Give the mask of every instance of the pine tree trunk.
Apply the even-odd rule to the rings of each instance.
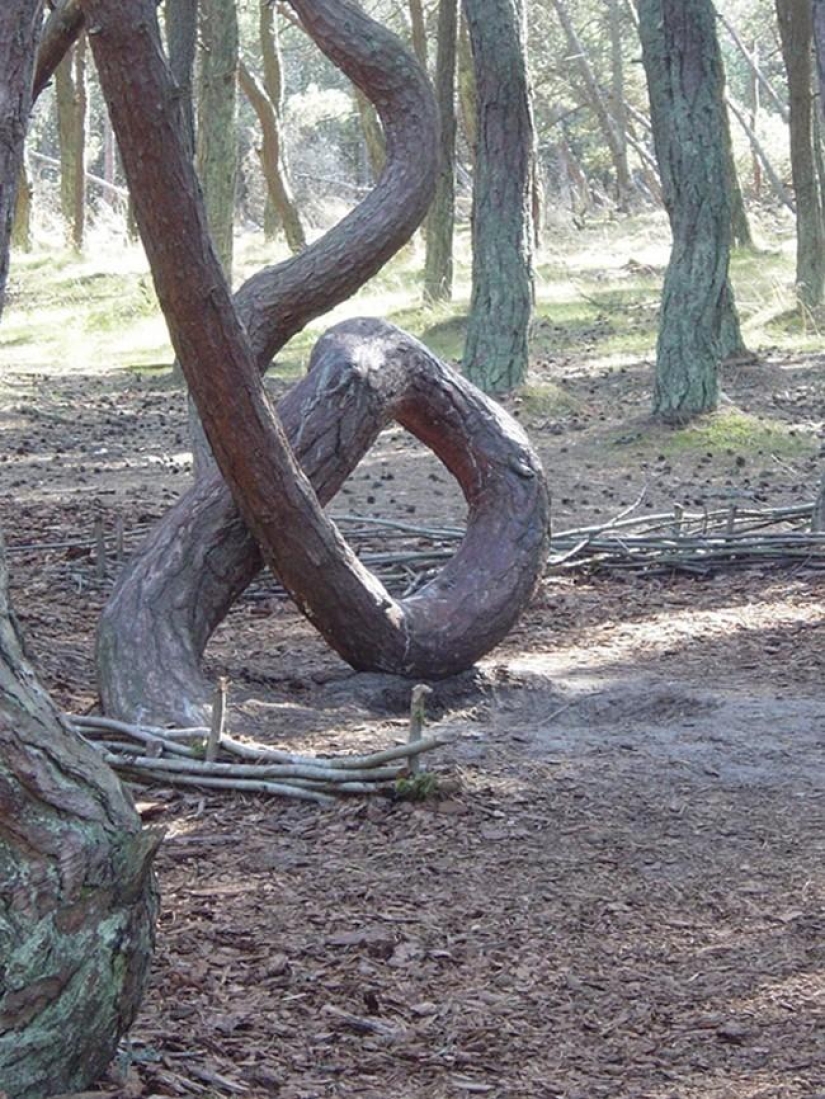
[[[266,125],[261,118],[264,137],[263,155],[271,164],[269,171],[265,170],[269,192],[265,214],[265,230],[267,219],[271,227],[273,209],[283,227],[288,245],[293,254],[303,250],[307,243],[305,231],[298,207],[293,197],[281,125],[283,110],[283,75],[281,55],[279,25],[274,6],[262,1],[259,16],[259,32],[264,76],[263,89],[272,109],[272,123],[270,136],[267,140]],[[272,239],[270,227],[268,239]]]
[[[813,14],[811,0],[775,0],[789,92],[791,167],[796,203],[797,229],[797,251],[796,278],[799,301],[805,308],[813,308],[822,303],[825,286],[825,225],[821,195],[816,173],[814,149],[811,51],[813,36]]]
[[[455,212],[455,155],[456,133],[455,86],[459,0],[440,0],[439,11],[435,89],[441,122],[440,149],[440,170],[434,199],[427,219],[424,288],[424,299],[433,302],[449,300],[452,296],[453,272],[453,243]]]
[[[664,284],[658,343],[653,409],[666,422],[680,423],[717,407],[722,318],[729,303],[728,269],[731,228],[730,188],[719,183],[727,180],[728,165],[724,137],[724,78],[715,27],[715,14],[711,0],[640,0],[639,11],[643,58],[648,84],[655,146],[674,242]]]
[[[201,22],[201,51],[198,102],[197,167],[205,202],[212,240],[227,276],[231,279],[237,164],[236,94],[238,59],[238,24],[234,0],[200,0]]]
[[[55,71],[55,99],[57,114],[61,168],[60,183],[61,211],[73,246],[78,252],[82,249],[85,225],[85,124],[86,102],[84,45],[80,36],[65,55]]]
[[[533,129],[525,56],[526,26],[521,0],[465,0],[465,11],[472,44],[476,79],[478,145],[476,149],[473,204],[473,286],[463,367],[468,378],[486,393],[506,393],[524,382],[528,368],[528,331],[533,301],[531,189],[532,175]]]

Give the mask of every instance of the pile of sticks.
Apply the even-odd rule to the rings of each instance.
[[[79,735],[92,744],[125,780],[143,784],[181,786],[283,796],[329,805],[341,794],[398,794],[400,782],[409,789],[421,775],[419,755],[450,743],[450,737],[423,736],[424,699],[431,689],[421,684],[412,689],[409,741],[370,754],[323,757],[289,753],[228,735],[224,728],[226,682],[222,680],[217,693],[224,697],[214,703],[212,727],[164,728],[131,724],[99,716],[66,714],[63,719]]]

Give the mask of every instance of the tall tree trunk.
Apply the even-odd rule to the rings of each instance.
[[[152,944],[156,898],[149,866],[158,838],[143,833],[136,812],[117,779],[98,754],[64,726],[24,656],[9,601],[5,550],[0,540],[0,845],[2,849],[3,902],[0,908],[0,1084],[10,1099],[34,1099],[86,1088],[102,1073],[138,1009]],[[7,106],[0,116],[0,313],[6,280],[11,220],[31,100],[34,55],[41,15],[40,0],[8,0],[0,9],[0,99]]]
[[[459,1],[459,27],[457,57],[457,73],[459,117],[470,158],[474,161],[478,137],[477,130],[477,117],[476,84],[471,44],[466,18],[463,11],[463,6]]]
[[[408,0],[413,51],[419,63],[426,72],[428,64],[427,33],[426,22],[422,0]]]
[[[83,37],[79,36],[55,70],[55,99],[57,114],[61,167],[60,182],[61,210],[72,245],[79,251],[83,246],[85,211],[85,116],[86,112],[85,59]]]
[[[334,229],[299,256],[253,277],[235,296],[236,317],[203,236],[204,224],[193,181],[165,109],[167,81],[155,43],[145,0],[124,11],[115,0],[84,0],[98,27],[94,45],[101,81],[115,121],[158,291],[221,468],[255,537],[303,612],[352,665],[426,676],[447,675],[472,661],[505,633],[534,587],[546,548],[546,492],[539,465],[516,424],[465,382],[434,361],[416,341],[379,322],[355,321],[332,332],[313,356],[310,373],[294,395],[295,452],[314,451],[313,436],[334,449],[332,475],[345,477],[353,440],[365,424],[339,384],[339,368],[354,373],[371,426],[389,413],[393,390],[400,401],[398,416],[441,454],[468,496],[468,531],[458,555],[425,589],[408,599],[395,600],[359,565],[329,527],[263,399],[256,374],[289,336],[379,268],[412,233],[429,205],[436,176],[434,107],[424,76],[396,41],[345,0],[290,0],[317,45],[382,109],[391,160],[374,191]],[[187,648],[197,673],[198,647],[261,563],[254,541],[225,505],[225,488],[218,478],[211,486],[202,481],[159,528],[117,592],[118,605],[101,630],[101,659],[117,666],[101,690],[116,687],[114,704],[133,705],[134,685],[116,693],[138,665],[160,705],[200,704],[181,666],[181,648]],[[141,83],[147,114],[136,114],[120,80],[125,70]],[[179,240],[190,244],[184,254],[163,229],[170,216],[179,227]],[[164,691],[173,675],[180,690]]]
[[[265,89],[242,61],[239,66],[239,81],[241,89],[255,111],[261,128],[262,146],[258,150],[269,199],[283,226],[288,246],[293,253],[301,251],[307,244],[302,222],[284,174],[280,156],[281,143],[279,118]]]
[[[432,302],[449,300],[452,296],[453,274],[453,243],[455,212],[455,156],[456,134],[455,86],[459,0],[440,0],[438,23],[438,38],[435,83],[436,96],[441,122],[440,149],[440,170],[434,198],[427,220],[424,289],[425,299]]]
[[[628,149],[624,70],[624,52],[622,40],[622,24],[621,13],[624,6],[620,0],[609,0],[609,20],[611,51],[611,96],[610,113],[613,118],[617,157],[616,165],[617,177],[617,193],[619,209],[625,211],[629,208],[633,188],[628,163]]]
[[[715,26],[715,14],[711,0],[639,0],[639,13],[643,58],[648,84],[655,146],[674,243],[664,285],[660,321],[653,406],[654,413],[671,423],[682,423],[717,406],[721,323],[729,302],[728,268],[731,230],[731,208],[724,134],[724,77]]]
[[[784,60],[787,73],[789,96],[791,167],[797,214],[797,251],[796,278],[799,301],[805,308],[813,308],[821,304],[825,287],[825,226],[821,194],[817,178],[814,151],[811,53],[813,34],[813,16],[811,0],[775,0]]]
[[[212,239],[227,276],[231,278],[236,184],[237,178],[237,138],[236,115],[237,102],[238,32],[237,14],[234,0],[200,0],[201,28],[201,52],[198,100],[197,165],[207,211]]]
[[[487,393],[505,393],[523,383],[528,369],[528,332],[533,300],[531,190],[532,176],[533,128],[526,68],[526,24],[521,0],[465,0],[465,11],[472,44],[476,79],[478,142],[476,152],[473,203],[473,286],[463,368],[468,378]]]
[[[283,73],[280,44],[280,27],[274,4],[261,0],[259,18],[259,35],[263,65],[264,89],[274,109],[276,126],[274,135],[277,139],[275,162],[278,164],[280,185],[276,196],[270,195],[266,204],[265,223],[268,215],[271,224],[273,210],[283,226],[288,245],[294,253],[306,247],[306,236],[299,210],[293,198],[284,142],[282,138],[281,123],[283,112]]]

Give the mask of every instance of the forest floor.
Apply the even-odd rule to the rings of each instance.
[[[422,802],[355,798],[329,810],[258,797],[147,789],[138,794],[147,818],[168,830],[156,864],[163,897],[156,959],[147,996],[119,1072],[99,1087],[108,1096],[417,1099],[825,1099],[825,636],[821,624],[822,573],[801,563],[796,567],[723,568],[696,573],[551,571],[513,634],[471,674],[433,686],[429,728],[454,737],[426,763],[441,779],[440,793]],[[0,380],[0,518],[10,546],[14,604],[45,683],[63,708],[83,713],[96,707],[92,651],[95,623],[117,567],[112,548],[120,522],[127,553],[188,479],[184,403],[166,374],[36,369],[18,363]],[[561,350],[551,327],[536,332],[536,357],[528,389],[510,404],[543,456],[552,492],[555,529],[606,522],[620,512],[793,504],[812,499],[819,476],[819,436],[825,416],[825,356],[768,350],[725,371],[722,410],[689,430],[668,431],[648,421],[651,362],[600,359],[585,333]],[[208,648],[209,670],[229,676],[232,730],[298,751],[329,753],[384,747],[405,736],[410,685],[388,677],[354,674],[331,653],[270,582],[262,581],[237,605]],[[461,519],[461,506],[445,474],[414,442],[390,430],[332,505],[333,512],[422,524]],[[95,555],[95,523],[101,523],[111,549],[105,577]]]

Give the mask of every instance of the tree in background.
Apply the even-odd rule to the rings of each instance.
[[[825,225],[820,181],[817,175],[815,150],[812,75],[813,12],[811,0],[776,0],[776,9],[788,84],[792,179],[796,202],[797,232],[797,255],[796,278],[799,301],[807,309],[821,304],[825,287]]]
[[[426,223],[426,248],[424,278],[424,296],[429,302],[446,301],[452,297],[453,272],[453,243],[455,216],[455,157],[457,124],[455,104],[459,0],[440,0],[439,9],[435,88],[441,122],[440,141],[440,169],[434,198]]]
[[[526,66],[526,13],[523,0],[463,0],[472,47],[476,84],[477,138],[473,192],[472,238],[473,244],[473,285],[463,364],[465,375],[487,393],[505,393],[524,382],[528,366],[527,340],[533,300],[531,183],[532,179],[533,126]]]
[[[57,114],[60,155],[60,186],[61,210],[73,247],[78,251],[82,250],[84,240],[86,213],[86,129],[88,104],[86,62],[86,36],[81,34],[55,70],[55,102]]]
[[[670,423],[682,423],[717,406],[722,318],[733,303],[728,277],[731,230],[731,199],[725,141],[724,77],[715,26],[715,13],[711,0],[639,0],[639,14],[644,66],[648,81],[652,125],[665,202],[673,235],[672,251],[663,287],[653,404],[654,413]]]
[[[104,1070],[139,1007],[152,946],[156,900],[150,866],[159,837],[143,832],[132,802],[99,754],[66,728],[26,659],[8,598],[4,548],[0,540],[0,842],[2,846],[2,904],[0,908],[0,1083],[11,1099],[34,1099],[87,1087]],[[11,217],[31,99],[33,62],[41,16],[41,0],[9,0],[0,9],[0,99],[8,106],[0,118],[0,313],[6,281]]]
[[[246,64],[240,62],[239,73],[240,86],[255,111],[261,130],[261,145],[258,152],[267,188],[267,199],[264,215],[264,226],[267,239],[273,239],[273,223],[279,223],[283,227],[288,246],[292,252],[298,252],[306,246],[306,237],[300,213],[293,197],[287,171],[282,134],[283,82],[278,23],[273,3],[269,0],[261,0],[259,16],[259,38],[263,67],[263,81],[259,80]]]
[[[231,274],[233,249],[233,233],[237,176],[237,107],[238,27],[235,0],[200,0],[200,18],[201,42],[198,93],[197,166],[205,201],[213,241],[225,270]]]

